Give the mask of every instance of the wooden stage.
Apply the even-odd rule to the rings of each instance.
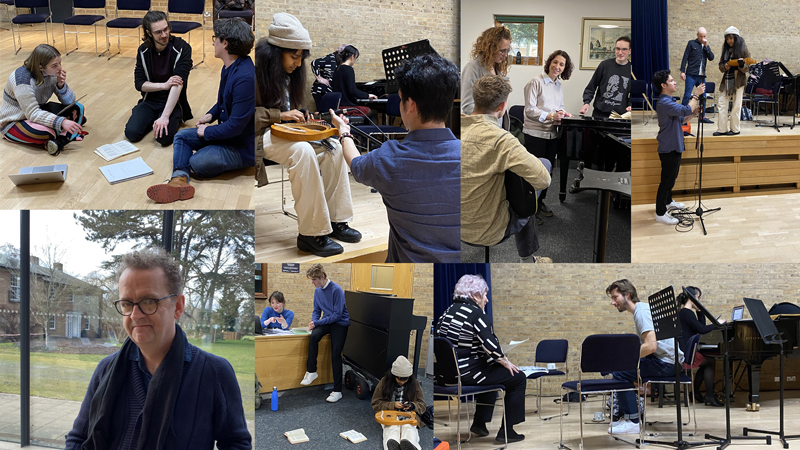
[[[298,229],[296,220],[283,214],[281,207],[281,168],[277,165],[267,166],[267,172],[270,184],[256,189],[254,197],[256,219],[255,242],[255,253],[256,261],[267,263],[284,262],[338,262],[379,263],[385,262],[387,255],[389,228],[386,210],[380,194],[370,192],[370,188],[355,181],[351,175],[350,182],[354,211],[354,220],[349,224],[362,233],[362,241],[355,244],[339,242],[344,248],[344,253],[326,258],[321,258],[309,253],[300,252],[296,245]],[[284,193],[287,211],[294,213],[291,186],[288,180],[288,174],[284,173]]]
[[[109,162],[94,154],[94,150],[102,145],[124,140],[124,127],[141,94],[132,85],[136,46],[140,43],[132,38],[122,38],[122,53],[109,60],[95,55],[94,35],[79,34],[80,50],[64,57],[60,24],[56,24],[56,46],[62,53],[62,65],[67,74],[67,83],[79,97],[86,95],[81,102],[85,105],[87,121],[85,128],[89,133],[83,142],[71,142],[59,156],[53,157],[41,147],[17,144],[0,139],[0,209],[253,209],[254,170],[250,168],[231,172],[215,179],[192,179],[196,191],[194,199],[164,205],[153,202],[146,195],[146,188],[170,179],[172,166],[172,146],[163,147],[154,140],[151,133],[135,145],[140,151]],[[190,127],[216,102],[222,62],[214,57],[210,43],[211,33],[206,32],[206,62],[190,72],[188,84],[188,99],[195,118],[182,127]],[[23,48],[15,57],[10,32],[3,29],[0,33],[0,76],[4,86],[11,72],[21,66],[36,44],[44,42],[44,32],[24,31]],[[16,187],[7,176],[23,167],[68,164],[67,182]],[[132,159],[141,157],[153,170],[153,175],[111,186],[100,172],[99,167]],[[199,34],[194,32],[192,39],[194,63],[200,62],[202,48]],[[67,44],[74,43],[74,36],[68,36]],[[100,47],[104,37],[99,36]]]

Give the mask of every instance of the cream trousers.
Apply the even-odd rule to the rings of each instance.
[[[742,101],[743,99],[744,86],[737,89],[733,96],[733,103],[730,115],[730,129],[728,126],[728,104],[732,97],[729,91],[720,92],[718,99],[719,112],[718,127],[718,132],[725,133],[729,131],[740,132],[740,122]]]
[[[329,235],[332,231],[331,222],[351,222],[353,218],[353,208],[348,173],[341,146],[337,140],[328,140],[335,146],[332,153],[322,146],[302,141],[291,141],[271,136],[271,132],[266,131],[263,141],[263,153],[264,157],[287,167],[298,220],[299,234],[309,236]]]
[[[381,425],[383,428],[383,449],[388,450],[387,443],[389,439],[393,439],[399,443],[403,439],[408,441],[415,446],[416,449],[421,450],[419,442],[419,435],[416,427],[409,425],[395,425],[387,426]]]

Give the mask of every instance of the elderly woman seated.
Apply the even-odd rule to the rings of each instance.
[[[524,435],[514,432],[513,426],[525,421],[524,406],[526,383],[526,376],[504,355],[497,337],[494,335],[492,323],[484,311],[487,301],[488,286],[480,275],[463,275],[455,286],[453,303],[440,318],[436,331],[437,336],[449,339],[455,347],[463,384],[479,386],[486,385],[505,385],[505,402],[508,436],[508,442],[523,441]],[[489,432],[485,424],[491,421],[496,394],[492,392],[475,396],[477,405],[472,426],[469,430],[479,436],[488,436]],[[502,423],[495,440],[503,442],[505,438],[504,427]],[[440,380],[446,383],[454,380]]]

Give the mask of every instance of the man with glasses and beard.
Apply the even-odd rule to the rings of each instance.
[[[588,112],[590,104],[594,98],[592,117],[608,118],[613,110],[621,115],[630,110],[629,101],[629,96],[631,89],[631,64],[628,59],[631,49],[630,37],[622,36],[615,43],[615,58],[602,61],[599,65],[583,93],[583,105],[579,112],[582,116]]]
[[[163,250],[157,248],[137,251],[124,255],[117,273],[119,298],[113,305],[123,317],[123,324],[128,336],[120,351],[101,360],[94,372],[73,428],[66,436],[66,450],[111,449],[182,449],[213,448],[243,450],[252,449],[251,436],[247,429],[239,386],[233,369],[227,360],[208,353],[190,344],[177,321],[185,311],[180,264]]]

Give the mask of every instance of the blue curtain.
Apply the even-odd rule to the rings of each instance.
[[[487,295],[489,302],[485,311],[491,321],[492,317],[492,302],[490,268],[490,264],[434,264],[434,325],[438,323],[439,318],[452,303],[454,287],[461,276],[468,274],[478,274],[482,276],[489,287],[489,291]]]
[[[636,79],[645,81],[650,85],[654,73],[659,70],[669,69],[668,24],[668,9],[667,0],[632,0],[632,68]]]

